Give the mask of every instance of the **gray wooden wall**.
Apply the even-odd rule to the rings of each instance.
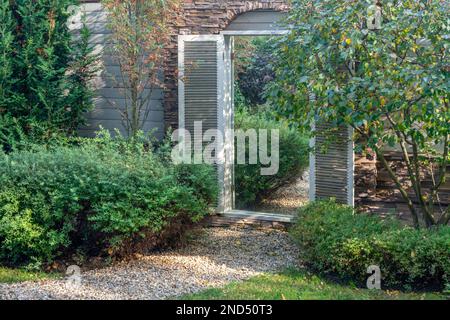
[[[85,136],[93,136],[100,125],[109,130],[119,129],[123,134],[125,132],[120,113],[118,109],[123,109],[126,102],[123,85],[118,81],[120,78],[120,67],[112,58],[108,48],[108,38],[110,31],[107,27],[107,16],[100,3],[85,3],[80,6],[80,10],[73,17],[70,23],[70,27],[76,35],[79,31],[82,25],[81,20],[82,14],[85,14],[86,22],[91,32],[91,43],[95,45],[95,50],[102,55],[103,68],[95,81],[96,95],[94,100],[95,104],[95,108],[87,114],[87,125],[79,128],[80,135]],[[163,93],[160,88],[153,89],[149,115],[144,125],[144,131],[155,130],[154,133],[159,140],[164,136],[164,126]]]
[[[269,10],[258,10],[256,11],[250,11],[242,14],[238,16],[227,26],[226,31],[251,31],[272,30],[270,31],[278,30],[282,30],[286,29],[281,22],[283,18],[288,14],[284,12],[280,12]]]

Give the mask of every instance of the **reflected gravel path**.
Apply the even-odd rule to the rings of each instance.
[[[66,280],[50,280],[38,282],[26,282],[14,284],[0,284],[0,299],[164,299],[183,294],[196,292],[206,288],[222,286],[232,281],[245,279],[263,272],[275,272],[297,263],[298,252],[287,233],[279,230],[269,229],[235,228],[206,228],[187,246],[180,249],[145,255],[133,261],[123,262],[107,268],[82,272],[81,286],[76,287],[68,285]]]

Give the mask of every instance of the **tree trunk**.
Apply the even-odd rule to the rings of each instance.
[[[413,220],[413,224],[415,228],[419,228],[420,226],[419,221],[418,214],[411,199],[395,174],[390,167],[389,164],[385,158],[383,152],[378,149],[377,148],[376,153],[378,158],[381,162],[384,168],[388,171],[389,175],[394,182],[400,192],[402,197],[405,201],[407,204],[412,216]]]

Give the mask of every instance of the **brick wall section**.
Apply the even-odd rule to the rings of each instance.
[[[184,0],[180,13],[172,28],[172,41],[168,48],[168,54],[167,65],[165,69],[165,92],[164,96],[165,124],[166,129],[170,128],[175,129],[178,127],[178,121],[177,70],[178,59],[177,50],[177,35],[182,34],[218,34],[228,26],[239,14],[256,10],[262,10],[287,11],[289,8],[287,1],[279,0],[237,1],[233,0],[229,1],[223,0]]]

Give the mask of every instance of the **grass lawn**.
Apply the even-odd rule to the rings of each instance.
[[[28,271],[21,269],[13,269],[2,267],[0,267],[0,283],[10,283],[26,281],[35,281],[47,279],[54,279],[58,277],[58,274],[54,273],[34,272]]]
[[[228,285],[223,288],[216,288],[208,289],[202,292],[181,297],[181,299],[192,300],[211,300],[215,299],[244,300],[255,300],[259,299],[274,300],[306,300],[310,299],[319,300],[366,300],[373,299],[377,300],[446,299],[445,294],[433,293],[405,293],[397,291],[388,291],[361,289],[353,286],[338,284],[311,274],[305,271],[289,270],[279,274],[266,274],[254,277],[243,282],[235,282]]]

